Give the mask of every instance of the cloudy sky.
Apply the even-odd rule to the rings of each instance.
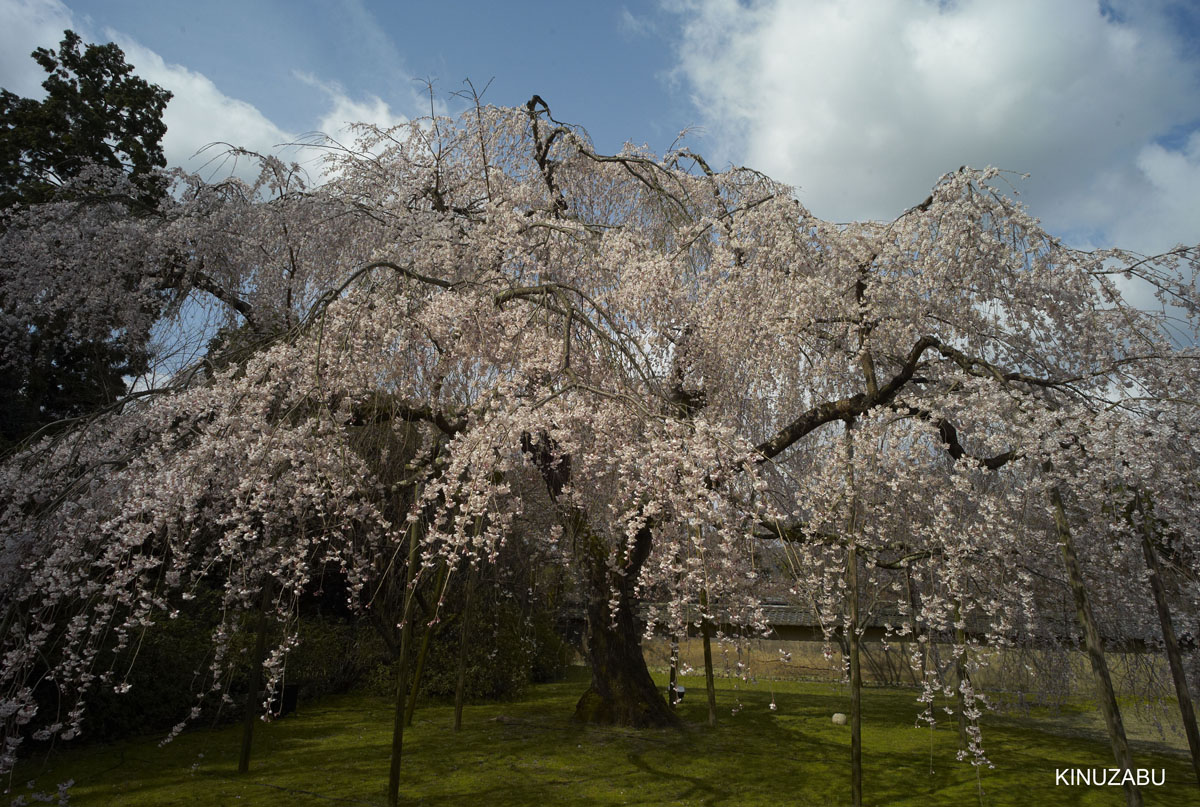
[[[0,86],[36,98],[44,75],[28,55],[36,46],[54,46],[68,27],[90,42],[117,41],[139,75],[172,91],[165,148],[170,162],[198,169],[206,161],[195,152],[216,140],[268,151],[317,130],[335,135],[349,121],[398,122],[430,111],[429,80],[438,111],[456,112],[464,103],[454,96],[469,78],[491,103],[517,106],[536,93],[548,101],[557,118],[585,126],[600,149],[615,152],[627,140],[662,153],[687,128],[692,146],[719,164],[749,165],[796,186],[799,199],[818,215],[834,221],[890,218],[921,199],[940,175],[960,165],[993,165],[1032,177],[1016,183],[1025,201],[1053,232],[1080,246],[1117,244],[1148,252],[1200,241],[1200,5],[1193,0],[765,0],[756,3],[727,0],[428,2],[353,0],[0,0]]]

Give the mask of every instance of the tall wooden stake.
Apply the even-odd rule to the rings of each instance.
[[[965,663],[966,645],[966,637],[965,626],[961,626],[962,620],[962,613],[961,602],[956,601],[954,607],[955,629],[955,644],[962,648],[961,652],[955,655],[955,666],[958,690],[957,696],[959,745],[961,750],[966,750],[969,745],[969,738],[968,733],[969,721],[965,713],[966,707],[966,700],[963,691],[963,684],[970,684],[970,677]]]
[[[1161,565],[1153,545],[1153,524],[1148,501],[1144,496],[1138,495],[1137,504],[1142,516],[1141,543],[1146,564],[1150,574],[1150,582],[1160,622],[1165,648],[1177,695],[1179,709],[1190,749],[1193,769],[1200,786],[1200,736],[1177,639],[1173,627]]]
[[[250,674],[249,691],[247,695],[242,737],[238,768],[239,774],[248,772],[251,758],[252,742],[254,727],[261,705],[259,701],[262,684],[262,670],[265,659],[267,632],[267,612],[270,606],[272,594],[271,578],[267,577],[263,584],[258,619],[258,628],[252,667]]]
[[[849,652],[851,698],[850,715],[851,737],[852,792],[852,804],[856,807],[862,807],[862,785],[861,698],[862,682],[860,656],[860,644],[858,632],[859,618],[856,539],[851,534],[847,558],[846,572],[849,602],[848,646]]]
[[[1094,674],[1098,699],[1108,732],[1115,761],[1122,772],[1133,770],[1132,758],[1110,674],[1104,654],[1103,643],[1088,597],[1060,490],[1056,486],[1051,488],[1050,495],[1056,531],[1074,600],[1078,619],[1083,630],[1084,645]],[[1143,807],[1142,795],[1136,784],[1128,783],[1124,785],[1128,807]]]
[[[671,652],[669,672],[668,697],[668,703],[671,708],[675,708],[679,702],[677,686],[678,682],[679,648],[677,637],[672,636],[671,645]]]
[[[854,452],[852,422],[847,421],[845,431],[847,446],[847,477],[850,499],[846,533],[848,543],[846,567],[847,594],[849,601],[849,617],[847,629],[847,645],[849,654],[851,695],[850,718],[851,733],[852,803],[855,807],[862,807],[861,691],[862,687],[859,627],[859,594],[857,560],[857,532],[856,521],[857,501],[852,463]]]
[[[465,693],[466,666],[471,610],[471,603],[476,582],[477,572],[476,567],[472,565],[469,571],[467,580],[463,611],[460,620],[460,644],[457,665],[457,675],[455,696],[454,731],[460,731]]]
[[[402,619],[403,623],[395,704],[393,738],[391,753],[387,807],[399,807],[399,791],[406,698],[408,686],[408,666],[412,632],[413,606],[415,598],[412,591],[418,552],[418,531],[416,521],[409,527],[409,552],[405,578],[406,582],[403,597]]]
[[[407,704],[405,723],[406,727],[411,727],[413,721],[420,684],[430,643],[435,628],[432,624],[426,626],[418,653]],[[443,561],[434,589],[440,600],[447,573],[447,564]],[[436,617],[439,607],[435,607],[433,616]]]
[[[701,629],[705,668],[706,686],[708,706],[708,722],[710,726],[715,726],[717,722],[717,716],[714,675],[711,645],[711,639],[713,635],[713,625],[707,614],[708,605],[707,590],[702,590],[700,594],[700,603],[703,611]]]

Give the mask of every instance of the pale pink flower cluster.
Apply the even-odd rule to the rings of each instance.
[[[581,587],[607,580],[610,616],[649,601],[649,626],[677,634],[704,619],[750,633],[765,630],[762,600],[780,595],[812,608],[831,639],[848,626],[846,549],[857,547],[860,607],[911,643],[927,721],[939,696],[971,722],[970,759],[985,764],[977,721],[987,701],[967,683],[955,685],[956,663],[975,670],[995,649],[1072,640],[1074,628],[1048,501],[1053,488],[1065,498],[1096,610],[1112,640],[1158,641],[1140,554],[1139,517],[1124,518],[1132,491],[1150,497],[1161,550],[1176,570],[1172,604],[1182,625],[1200,615],[1196,572],[1197,250],[1157,257],[1067,250],[1005,194],[1003,173],[963,170],[941,177],[928,199],[891,223],[832,224],[815,219],[784,187],[746,168],[711,174],[692,153],[596,155],[582,131],[559,125],[533,103],[528,109],[482,108],[383,130],[363,125],[355,147],[330,147],[328,184],[308,188],[298,167],[264,156],[256,184],[182,176],[159,216],[134,219],[110,207],[30,209],[0,239],[0,310],[49,305],[71,314],[82,337],[116,319],[137,339],[152,328],[199,353],[215,333],[198,310],[216,311],[230,350],[174,370],[169,382],[10,456],[0,468],[0,602],[4,609],[0,705],[6,770],[23,736],[77,735],[89,690],[128,687],[115,660],[141,632],[177,613],[201,585],[220,589],[223,609],[202,691],[225,693],[235,626],[271,581],[270,617],[286,626],[265,664],[269,692],[282,680],[299,594],[326,567],[345,576],[356,609],[402,567],[410,528],[420,533],[420,570],[493,560],[520,524],[538,523],[542,556],[578,571]],[[56,686],[70,705],[65,719],[35,714],[34,686]],[[1141,311],[1126,300],[1150,288],[1161,309]]]

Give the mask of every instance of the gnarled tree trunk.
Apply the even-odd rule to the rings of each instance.
[[[610,567],[607,545],[590,528],[586,512],[561,500],[560,496],[571,475],[570,456],[556,454],[552,441],[542,434],[538,440],[527,434],[522,437],[522,449],[533,459],[585,569],[587,591],[587,653],[592,675],[590,687],[578,701],[573,719],[577,722],[640,727],[675,726],[680,722],[651,678],[641,649],[641,629],[635,590],[640,571],[650,554],[653,536],[649,525],[642,528],[628,546],[618,569]]]
[[[590,687],[578,701],[573,720],[579,722],[644,727],[676,726],[680,722],[649,675],[641,647],[641,633],[634,590],[638,574],[650,551],[651,537],[648,527],[637,535],[620,574],[610,569],[598,541],[591,535],[581,513],[575,513],[573,520],[579,545],[594,550],[589,552],[587,621],[589,626],[587,647],[592,676]],[[615,614],[610,603],[614,597],[617,605]]]

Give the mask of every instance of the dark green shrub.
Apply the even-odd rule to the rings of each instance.
[[[218,596],[213,592],[201,592],[173,619],[161,616],[139,636],[132,639],[129,647],[114,657],[102,653],[101,658],[110,658],[115,684],[128,683],[130,688],[122,694],[115,692],[112,685],[100,684],[87,696],[83,737],[89,740],[106,741],[131,735],[167,730],[188,715],[192,707],[198,704],[197,697],[208,690],[208,666],[211,659],[212,632],[218,618]],[[207,695],[202,701],[205,712],[213,712],[218,700],[217,696]]]
[[[531,682],[536,683],[549,683],[559,681],[565,678],[571,662],[575,655],[575,651],[556,631],[552,615],[544,611],[538,611],[533,618],[533,638],[534,644],[531,671]]]
[[[299,626],[299,645],[290,652],[286,661],[286,682],[301,685],[303,696],[307,698],[345,691],[359,683],[371,668],[385,656],[383,645],[370,626],[340,619],[316,617],[301,620]]]
[[[573,652],[554,630],[553,620],[548,612],[524,605],[485,582],[476,592],[469,622],[464,693],[467,700],[503,699],[519,697],[529,684],[559,680],[564,677]],[[453,699],[456,690],[462,625],[461,615],[452,612],[435,625],[419,686],[423,697]],[[391,697],[395,694],[397,664],[386,662],[375,666],[362,680],[370,692]],[[424,624],[418,624],[413,641],[412,669],[416,667]]]

